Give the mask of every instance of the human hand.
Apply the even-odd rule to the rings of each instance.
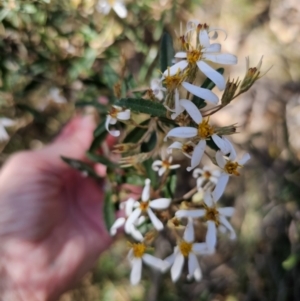
[[[85,151],[90,146],[94,124],[89,117],[76,117],[66,126],[56,140],[41,150],[23,152],[13,155],[3,167],[0,174],[0,301],[44,301],[56,300],[64,292],[70,288],[91,268],[101,252],[109,247],[111,240],[103,221],[102,208],[104,195],[101,183],[97,183],[92,179],[83,177],[78,171],[72,169],[61,160],[60,155],[83,160]]]

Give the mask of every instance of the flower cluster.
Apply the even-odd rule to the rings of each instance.
[[[113,105],[106,118],[106,127],[110,134],[117,137],[121,131],[108,129],[110,125],[114,125],[119,121],[135,126],[131,133],[116,147],[121,156],[121,167],[133,169],[136,173],[145,178],[145,184],[139,200],[130,198],[119,206],[124,210],[125,216],[117,219],[110,229],[111,235],[115,235],[119,227],[124,227],[126,233],[133,239],[128,256],[132,269],[130,278],[132,284],[137,284],[141,278],[142,262],[165,273],[170,267],[172,281],[177,281],[182,273],[185,259],[188,264],[187,278],[200,281],[203,276],[196,256],[213,254],[217,250],[218,232],[229,233],[229,239],[236,239],[236,232],[228,220],[234,214],[234,207],[220,207],[219,201],[231,176],[239,176],[240,169],[251,158],[247,152],[238,160],[235,148],[227,136],[236,133],[236,125],[220,127],[210,123],[210,116],[218,112],[239,95],[248,90],[260,77],[261,60],[256,68],[249,68],[249,59],[247,59],[247,71],[243,80],[226,80],[223,75],[224,68],[215,69],[212,64],[231,65],[237,64],[237,56],[221,52],[221,44],[214,42],[219,31],[226,32],[195,21],[189,21],[186,30],[179,38],[181,48],[175,55],[175,63],[162,72],[161,78],[152,80],[144,99],[120,101]],[[174,198],[175,189],[172,185],[175,173],[182,165],[171,163],[178,151],[188,158],[189,162],[186,169],[196,178],[195,188],[179,198]],[[156,236],[163,230],[167,233],[173,232],[177,241],[172,254],[165,259],[157,258],[147,252]],[[204,224],[206,229],[205,241],[197,241],[194,231],[199,231],[198,224]],[[216,167],[200,166],[205,154]],[[159,178],[158,184],[151,188],[150,173],[153,178],[153,170]],[[135,113],[147,113],[151,118],[142,121],[138,116],[134,122]],[[223,93],[220,102],[217,95],[211,90],[215,87]],[[203,196],[200,204],[192,201],[195,194]],[[163,155],[161,159],[153,160],[159,152]],[[198,79],[207,77],[200,85]],[[151,162],[150,166],[144,162]],[[169,145],[164,144],[170,140]],[[208,105],[208,109],[202,110]],[[170,243],[174,243],[170,237]]]

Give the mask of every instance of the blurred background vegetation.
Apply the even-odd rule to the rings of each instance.
[[[0,142],[0,163],[2,164],[10,154],[18,150],[39,148],[52,139],[75,112],[90,109],[86,104],[98,102],[100,97],[105,96],[112,99],[113,84],[127,77],[132,79],[133,87],[139,89],[147,87],[151,78],[159,76],[158,67],[158,52],[161,35],[165,30],[175,37],[175,30],[179,33],[180,23],[192,19],[225,29],[229,34],[225,42],[220,35],[223,51],[236,54],[240,62],[226,74],[232,77],[243,76],[245,71],[245,57],[249,55],[253,67],[264,54],[263,70],[274,66],[252,89],[215,116],[214,121],[222,126],[237,121],[240,132],[232,138],[240,151],[249,151],[253,159],[244,169],[242,176],[231,180],[222,201],[227,205],[234,204],[237,210],[231,221],[237,230],[239,239],[233,242],[222,236],[216,254],[200,259],[204,277],[200,283],[179,282],[173,285],[168,274],[162,276],[146,268],[140,285],[131,288],[129,282],[129,266],[126,259],[127,249],[125,240],[119,239],[107,253],[101,256],[96,268],[71,292],[65,294],[60,301],[152,300],[171,301],[187,300],[266,301],[300,300],[300,246],[299,242],[300,198],[300,65],[300,5],[298,0],[156,0],[124,1],[129,13],[126,19],[120,19],[112,10],[106,17],[95,10],[96,0],[0,0],[0,119],[6,117],[16,121],[7,128],[10,139]],[[156,242],[160,256],[172,251],[163,238]],[[184,179],[178,188],[186,191],[187,187],[195,184]]]

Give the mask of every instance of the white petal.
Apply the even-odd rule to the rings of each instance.
[[[175,54],[175,58],[186,58],[187,57],[187,53],[185,52],[178,52]]]
[[[16,123],[17,122],[9,118],[3,117],[1,117],[0,120],[0,124],[2,124],[2,126],[7,127],[14,126]]]
[[[158,175],[161,176],[166,172],[167,168],[165,166],[161,167],[158,171]]]
[[[9,139],[9,136],[7,132],[3,126],[3,125],[0,124],[0,141],[5,141]]]
[[[211,193],[208,189],[207,191],[205,191],[203,199],[204,199],[204,203],[209,207],[213,207],[214,205],[214,204]]]
[[[213,134],[211,137],[214,142],[218,147],[220,149],[222,153],[226,152],[227,148],[227,145],[225,141],[224,143],[224,140],[216,134]]]
[[[208,46],[209,48],[210,43],[208,34],[207,30],[200,30],[199,35],[199,39],[200,43],[202,46],[207,48]]]
[[[190,243],[194,241],[194,227],[192,218],[190,218],[189,217],[188,222],[183,235],[183,239],[187,242]]]
[[[180,142],[174,141],[176,142],[173,142],[170,146],[169,144],[168,149],[174,149],[172,148],[180,149],[181,151],[182,147],[183,144]]]
[[[164,209],[168,208],[171,202],[171,199],[165,198],[158,198],[160,199],[153,200],[149,202],[149,206],[153,209]]]
[[[96,6],[96,9],[98,12],[103,14],[106,15],[110,12],[111,8],[111,7],[107,1],[100,0],[100,2],[99,0]]]
[[[180,218],[185,217],[189,217],[194,218],[203,217],[205,214],[205,210],[201,209],[197,209],[199,210],[178,210],[175,214],[176,217]]]
[[[243,157],[237,162],[241,165],[243,165],[250,159],[250,155],[247,153],[243,155]]]
[[[117,113],[117,119],[122,120],[128,120],[130,119],[130,115],[131,113],[129,109],[125,109],[127,110]]]
[[[163,261],[163,260],[153,256],[149,254],[144,254],[142,258],[145,264],[158,270],[166,270],[169,266],[169,264],[168,263]]]
[[[222,173],[218,180],[218,181],[214,190],[212,194],[214,200],[216,203],[224,192],[229,179],[229,175],[224,173]]]
[[[150,198],[150,193],[151,183],[150,179],[146,179],[145,181],[145,185],[143,189],[141,198],[143,202],[148,202]]]
[[[216,63],[228,65],[232,65],[237,63],[237,58],[235,55],[229,54],[215,54],[205,53],[203,57],[203,59],[211,61]]]
[[[166,136],[164,140],[166,141],[167,137],[171,137],[186,138],[191,138],[197,136],[197,129],[192,127],[176,127],[178,128],[171,129]]]
[[[232,144],[226,137],[222,136],[223,141],[224,140],[226,147],[226,148],[223,152],[223,154],[227,155],[228,153],[230,154],[229,157],[230,160],[235,160],[236,158],[236,152]]]
[[[202,177],[200,177],[198,178],[196,184],[197,182],[197,188],[200,189],[201,188],[204,181],[204,178]]]
[[[198,260],[195,254],[191,253],[190,252],[188,259],[188,268],[189,276],[188,278],[194,277],[196,281],[200,281],[202,277],[202,275],[201,270],[199,265]]]
[[[164,259],[164,262],[167,264],[163,267],[162,267],[161,271],[164,272],[174,263],[175,259],[176,252],[172,253],[171,255]]]
[[[208,47],[203,50],[203,54],[205,51],[205,53],[210,52],[220,52],[221,50],[221,44],[217,43],[214,43],[212,44]]]
[[[218,210],[220,214],[225,216],[227,217],[231,217],[233,214],[235,210],[235,208],[233,207],[226,207],[224,208],[219,208]]]
[[[222,225],[226,227],[230,232],[230,239],[236,239],[236,235],[235,231],[232,226],[229,222],[224,216],[220,216],[219,218]]]
[[[189,100],[180,100],[180,104],[187,112],[197,125],[198,124],[202,122],[202,116],[199,110],[194,103]]]
[[[144,239],[144,238],[140,231],[136,229],[136,228],[132,223],[131,227],[130,234],[136,241],[143,241]]]
[[[206,242],[209,250],[215,250],[217,239],[217,234],[215,222],[209,220],[208,222],[207,220],[207,225]]]
[[[126,219],[123,217],[121,217],[117,219],[113,224],[110,229],[110,235],[114,236],[116,233],[118,228],[119,228],[125,224]]]
[[[208,248],[206,243],[194,243],[192,247],[192,251],[197,254],[207,254],[212,252],[208,252]]]
[[[187,82],[183,82],[182,85],[185,89],[194,95],[199,97],[205,100],[214,104],[217,104],[219,100],[218,99],[217,95],[208,89],[203,89],[205,88],[198,87]]]
[[[195,169],[194,169],[193,173],[193,177],[196,178],[197,178],[203,174],[203,170],[201,168],[197,168]]]
[[[188,66],[188,62],[185,60],[183,60],[179,62],[172,66],[168,69],[164,71],[163,76],[170,76],[168,75],[172,76],[175,75],[178,71],[178,70],[182,71],[183,70]]]
[[[180,168],[181,165],[179,164],[175,164],[170,166],[169,167],[170,171],[171,170]]]
[[[191,166],[189,167],[187,167],[187,171],[190,171],[199,165],[201,161],[203,155],[206,147],[206,141],[204,140],[200,140],[196,147],[194,149],[191,160]]]
[[[139,217],[141,213],[141,209],[140,208],[136,208],[132,213],[127,220],[125,224],[125,232],[129,234],[130,234],[131,228],[131,227],[138,218]]]
[[[225,89],[226,83],[224,78],[223,75],[218,72],[206,63],[203,61],[198,61],[197,64],[198,68],[213,82],[214,82],[219,89],[221,91]]]
[[[138,202],[132,198],[130,198],[125,202],[120,204],[120,208],[122,209],[126,208],[125,209],[125,213],[126,217],[130,216],[133,210],[133,208],[135,204],[139,204],[139,202]],[[125,207],[122,208],[121,204],[122,205]]]
[[[113,4],[113,8],[117,14],[120,18],[126,18],[127,16],[127,10],[123,3],[120,1],[116,1],[114,5]]]
[[[130,276],[130,280],[132,285],[135,285],[139,283],[141,278],[142,266],[142,262],[141,258],[133,258],[131,262],[132,268]]]
[[[162,165],[162,161],[160,160],[155,160],[152,164],[152,168],[154,171],[158,171],[159,169]]]
[[[148,215],[153,225],[156,230],[160,231],[164,228],[163,224],[157,217],[150,208],[147,209]]]
[[[215,156],[218,166],[223,169],[226,163],[226,160],[225,160],[223,155],[221,151],[217,151],[216,154],[216,156]]]
[[[184,262],[184,257],[179,251],[176,255],[174,263],[171,269],[171,277],[173,282],[176,282],[179,278],[181,274]]]
[[[111,135],[115,137],[121,136],[120,135],[120,131],[118,130],[110,130],[109,133]]]

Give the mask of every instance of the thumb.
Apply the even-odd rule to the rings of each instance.
[[[67,164],[61,160],[61,156],[64,156],[72,158],[81,160],[85,158],[85,152],[90,146],[92,142],[93,138],[93,131],[95,127],[95,123],[93,118],[90,114],[85,116],[76,116],[64,127],[62,131],[56,139],[50,144],[44,148],[38,151],[41,156],[50,164],[52,168],[63,169],[69,168]]]

